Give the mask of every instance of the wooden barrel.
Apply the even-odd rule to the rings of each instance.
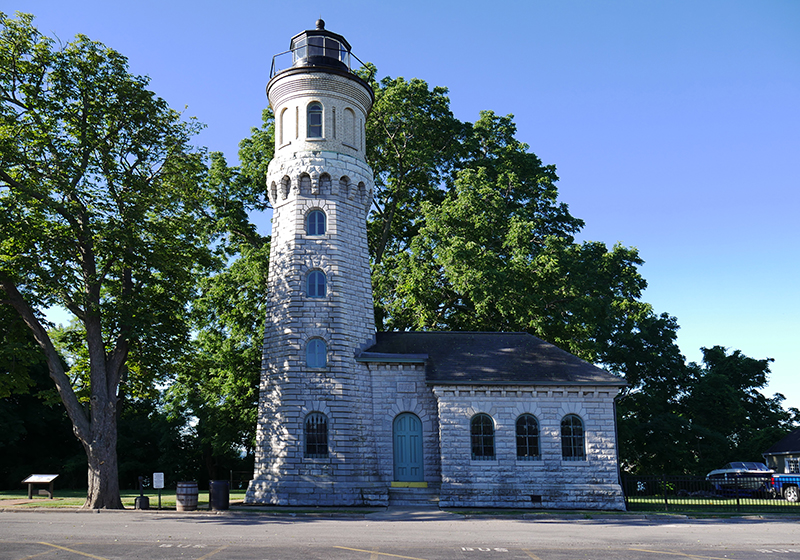
[[[176,501],[176,511],[193,511],[197,509],[198,501],[198,483],[193,481],[177,482]]]

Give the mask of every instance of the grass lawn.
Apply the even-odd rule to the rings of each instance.
[[[766,512],[800,514],[800,503],[789,502],[783,499],[763,498],[755,498],[749,497],[740,499],[738,505],[735,497],[703,497],[667,496],[668,504],[665,508],[665,500],[663,496],[641,496],[629,497],[627,503],[629,511],[663,511],[667,510],[671,512],[736,512],[749,513]]]
[[[87,490],[60,490],[55,487],[53,499],[49,499],[46,495],[42,496],[34,495],[32,501],[14,506],[15,507],[35,508],[39,507],[81,507],[86,499]],[[176,506],[176,494],[174,489],[163,489],[161,496],[161,508],[174,510]],[[12,490],[0,491],[0,500],[27,500],[27,486],[19,490]],[[135,499],[140,493],[136,490],[122,490],[121,495],[122,503],[127,508],[133,508]],[[198,509],[208,509],[208,491],[200,490],[198,498]],[[156,509],[158,505],[158,492],[150,489],[143,494],[149,498],[151,509]],[[230,490],[230,502],[243,501],[245,496],[245,490]]]

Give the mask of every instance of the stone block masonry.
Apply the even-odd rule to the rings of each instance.
[[[504,507],[527,508],[624,509],[624,501],[618,481],[615,436],[614,399],[618,389],[605,387],[546,387],[471,387],[433,386],[433,392],[437,399],[440,430],[442,483],[440,501],[441,507]],[[478,413],[488,414],[494,421],[495,459],[491,460],[472,460],[469,421]],[[575,414],[582,418],[585,428],[586,459],[581,461],[563,460],[561,445],[561,420],[568,414]],[[516,420],[522,414],[531,414],[538,420],[540,456],[533,460],[518,460],[516,446]]]

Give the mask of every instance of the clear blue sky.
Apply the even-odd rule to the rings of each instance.
[[[34,13],[39,30],[67,41],[80,32],[129,56],[132,72],[150,75],[153,90],[176,108],[183,108],[208,126],[197,143],[225,153],[230,162],[236,162],[237,145],[260,120],[272,54],[287,50],[290,37],[324,18],[328,29],[346,36],[358,58],[376,63],[380,75],[415,77],[449,88],[452,109],[459,120],[474,121],[482,108],[515,115],[519,135],[544,162],[557,165],[561,198],[587,224],[582,238],[637,247],[646,263],[641,271],[650,284],[644,298],[658,311],[676,315],[681,326],[678,344],[689,360],[699,360],[701,346],[723,345],[755,358],[775,358],[768,392],[783,392],[787,406],[800,407],[800,224],[800,0],[570,0],[418,1],[208,1],[10,0],[1,9],[8,14],[18,10]]]

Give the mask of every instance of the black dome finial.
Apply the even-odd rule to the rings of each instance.
[[[320,18],[316,22],[316,29],[320,30],[324,30],[325,28],[325,24],[324,20]]]

